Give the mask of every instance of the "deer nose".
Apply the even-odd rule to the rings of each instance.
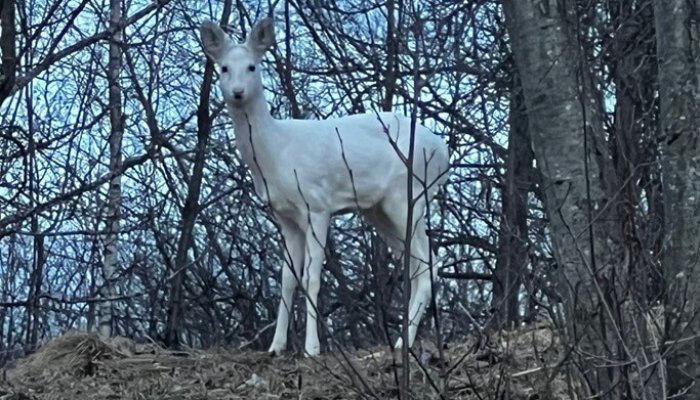
[[[240,100],[243,98],[244,90],[245,89],[234,89],[233,91],[233,95],[236,100]]]

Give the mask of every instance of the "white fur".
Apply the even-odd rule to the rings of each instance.
[[[220,72],[220,87],[234,124],[237,146],[246,165],[251,171],[257,193],[270,204],[286,245],[286,263],[282,270],[282,298],[279,307],[275,334],[269,352],[280,353],[286,348],[289,317],[293,295],[299,278],[307,292],[306,355],[314,356],[320,353],[315,306],[319,292],[327,232],[332,216],[346,211],[359,211],[395,251],[402,252],[408,213],[407,186],[408,170],[404,161],[408,154],[411,129],[409,118],[391,113],[370,113],[325,120],[277,120],[272,117],[264,98],[259,65],[263,55],[274,43],[273,20],[266,18],[255,24],[245,44],[233,44],[221,29],[213,23],[204,23],[200,29],[204,50],[218,65]],[[428,187],[427,195],[430,199],[445,181],[449,163],[447,146],[444,141],[419,124],[415,133],[413,194],[416,199],[413,213],[414,229],[411,245],[411,282],[409,346],[413,343],[420,320],[431,294],[431,279],[428,267],[429,246],[423,218],[426,204],[424,189]],[[402,347],[400,338],[395,346]]]

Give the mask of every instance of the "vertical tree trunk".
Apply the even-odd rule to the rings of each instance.
[[[26,346],[29,351],[34,351],[38,341],[38,330],[40,318],[40,307],[39,299],[41,292],[43,274],[44,252],[44,245],[43,236],[40,232],[39,221],[39,215],[36,214],[31,217],[30,229],[33,235],[33,256],[31,270],[29,277],[27,297],[27,329],[25,333]],[[28,166],[30,207],[35,207],[39,192],[38,187],[37,156],[35,136],[34,115],[34,110],[32,98],[30,91],[27,91],[26,100],[28,118],[27,119],[27,124],[29,135],[29,160]]]
[[[647,360],[636,338],[628,342],[625,336],[625,324],[630,322],[624,311],[631,303],[627,289],[628,270],[621,245],[622,233],[614,194],[619,188],[618,179],[612,164],[607,142],[603,130],[599,94],[595,92],[586,61],[579,50],[577,17],[574,2],[523,0],[506,0],[504,6],[515,59],[522,81],[533,150],[542,179],[544,201],[550,225],[554,252],[560,274],[559,286],[563,304],[565,334],[568,344],[578,350],[572,357],[580,370],[582,395],[610,398],[627,398],[633,392],[642,398],[646,395],[636,391],[645,386]],[[601,365],[601,360],[609,360],[609,365]]]
[[[43,235],[38,233],[38,224],[35,217],[32,223],[32,228],[34,235],[34,251],[32,269],[30,276],[29,288],[27,300],[27,316],[28,326],[26,334],[26,343],[29,350],[33,351],[38,343],[39,335],[39,322],[41,317],[40,298],[43,279],[44,249],[44,244]]]
[[[386,290],[385,284],[390,278],[390,270],[386,267],[393,260],[387,244],[379,235],[370,235],[370,249],[373,272],[373,282],[375,294],[376,319],[378,331],[385,334],[384,340],[390,343],[391,339],[387,328],[388,322],[385,317],[387,308],[391,306],[391,299],[382,291]],[[397,12],[395,0],[387,0],[386,5],[387,20],[386,43],[387,58],[385,73],[379,87],[384,89],[384,95],[381,105],[381,110],[388,113],[393,110],[397,81],[397,64],[396,60],[399,43],[396,35],[398,27],[396,17]]]
[[[663,185],[665,212],[666,247],[664,253],[664,267],[666,275],[666,333],[671,342],[689,337],[693,339],[670,344],[667,363],[669,390],[672,394],[688,388],[687,395],[683,399],[700,399],[700,352],[696,336],[700,329],[700,301],[697,294],[700,289],[700,211],[700,196],[699,115],[698,42],[697,10],[686,0],[654,0],[656,22],[659,81]]]
[[[650,129],[650,124],[641,121],[643,114],[643,101],[654,97],[642,95],[649,93],[645,90],[653,84],[653,80],[646,76],[639,76],[647,71],[652,64],[647,54],[649,50],[641,46],[629,46],[644,34],[640,31],[647,28],[649,21],[633,21],[635,12],[640,18],[642,14],[635,11],[631,2],[615,1],[610,3],[611,16],[616,34],[613,41],[615,96],[616,100],[614,134],[612,139],[613,145],[613,158],[618,176],[623,180],[627,178],[635,182],[639,179],[638,167],[640,158],[639,149],[645,128]],[[644,263],[643,249],[636,233],[636,219],[639,190],[637,185],[625,185],[620,192],[619,212],[623,231],[623,243],[630,256],[630,283],[637,302],[644,308],[647,302],[646,290],[648,273]]]
[[[194,226],[199,210],[199,199],[206,157],[206,153],[212,126],[212,117],[209,111],[210,99],[214,69],[214,63],[207,58],[197,112],[197,123],[198,127],[193,168],[182,213],[182,217],[174,268],[174,275],[170,282],[165,337],[166,345],[176,347],[180,346],[180,330],[182,321],[184,278],[188,261],[188,253],[191,243]],[[227,0],[224,5],[223,14],[221,21],[222,26],[227,25],[231,11],[231,0]]]
[[[289,102],[291,109],[291,118],[298,119],[303,117],[299,103],[296,96],[297,92],[295,88],[292,73],[293,65],[291,57],[292,55],[292,43],[289,1],[285,1],[284,7],[285,23],[285,61],[283,65],[278,65],[278,69],[282,72],[280,75],[283,79],[282,83],[283,85],[285,95]]]
[[[502,206],[497,257],[493,283],[493,294],[491,307],[496,311],[493,320],[494,328],[513,328],[518,321],[518,297],[522,275],[527,264],[528,234],[527,228],[528,198],[530,183],[530,173],[533,157],[528,134],[528,122],[520,79],[516,69],[513,73],[510,104],[510,128],[505,177],[502,190]]]
[[[87,269],[86,269],[89,279],[89,293],[93,294],[98,293],[98,286],[99,276],[101,276],[101,263],[100,240],[99,236],[95,236],[91,238],[91,243]],[[99,303],[93,302],[87,303],[87,311],[85,316],[86,320],[86,328],[88,332],[93,332],[97,324],[98,310]],[[95,232],[99,232],[100,228],[101,222],[97,217],[93,222],[93,228]],[[97,203],[99,196],[99,192],[94,192],[91,198]]]
[[[124,119],[122,107],[122,96],[119,78],[121,70],[122,52],[121,48],[122,40],[122,30],[120,26],[122,15],[122,9],[121,0],[110,0],[110,27],[113,31],[110,38],[108,71],[107,71],[109,90],[109,104],[111,129],[109,139],[110,159],[109,166],[110,172],[117,174],[110,180],[106,209],[106,235],[104,241],[104,253],[102,267],[102,274],[103,282],[99,292],[103,298],[113,298],[115,293],[115,283],[118,267],[118,252],[119,248],[118,237],[120,229],[121,205],[121,176],[118,172],[122,166],[122,153],[121,148],[124,129]],[[98,331],[108,337],[114,333],[114,304],[109,300],[99,304]]]
[[[28,284],[26,319],[27,323],[25,335],[25,343],[27,351],[34,351],[38,341],[38,331],[41,314],[39,299],[42,285],[44,256],[44,246],[43,237],[40,232],[39,215],[34,213],[31,217],[30,228],[33,235],[32,261]],[[38,171],[36,137],[37,133],[34,121],[35,112],[31,86],[30,84],[25,92],[27,118],[28,146],[28,184],[29,206],[33,208],[39,201],[39,183],[40,175]],[[25,57],[27,64],[31,63],[31,57],[28,53]]]
[[[14,282],[20,280],[17,273],[20,268],[17,255],[18,250],[17,235],[9,235],[7,242],[7,263],[4,270],[4,279],[1,280],[2,290],[2,300],[11,298],[14,292]],[[15,330],[14,317],[15,313],[9,306],[2,308],[2,325],[6,325],[6,333],[3,338],[6,349],[13,349],[14,343],[14,334]],[[3,362],[12,358],[12,352],[5,352],[0,359]]]
[[[634,2],[615,0],[608,3],[612,28],[610,67],[615,89],[615,104],[614,125],[610,132],[611,154],[616,173],[623,185],[618,189],[616,206],[622,234],[620,246],[625,251],[625,262],[620,273],[623,279],[618,283],[621,299],[619,317],[627,347],[648,360],[657,360],[659,356],[657,331],[648,329],[649,325],[643,323],[654,305],[652,299],[660,295],[651,291],[650,278],[656,279],[654,269],[658,267],[650,262],[654,244],[643,242],[643,232],[638,229],[644,226],[640,211],[640,197],[645,175],[650,174],[650,169],[640,167],[645,163],[653,164],[657,159],[653,152],[649,151],[657,126],[654,107],[657,76],[655,58],[648,56],[654,52],[653,23],[653,10],[651,0],[641,0]],[[643,393],[655,399],[661,397],[662,390],[661,381],[662,371],[660,367],[646,368],[643,372],[641,381],[630,380],[629,385],[634,398],[640,398]],[[655,215],[654,200],[648,200],[649,214]],[[625,367],[623,371],[626,376],[637,373],[634,368]]]
[[[16,40],[15,17],[15,1],[7,0],[0,3],[0,51],[2,55],[0,82],[0,106],[9,97],[14,86],[17,62],[16,55]]]
[[[394,0],[387,0],[386,6],[387,8],[387,35],[386,40],[387,54],[384,88],[385,91],[382,103],[382,110],[386,112],[391,111],[393,107],[394,94],[396,90],[397,72],[397,61],[399,44],[399,40],[397,36],[396,5]]]

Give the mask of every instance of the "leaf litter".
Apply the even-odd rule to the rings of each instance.
[[[4,371],[0,386],[0,400],[84,399],[89,400],[128,399],[196,400],[239,399],[381,399],[398,398],[397,380],[401,375],[401,354],[386,347],[357,351],[329,351],[314,359],[289,353],[275,358],[264,352],[222,347],[201,350],[171,351],[153,344],[138,344],[124,337],[105,338],[93,333],[69,332],[48,342],[32,355],[16,361]],[[570,399],[564,368],[558,368],[560,358],[564,353],[553,328],[547,323],[507,332],[503,331],[466,339],[460,343],[453,343],[443,350],[441,359],[438,351],[425,343],[411,360],[411,397],[415,399],[482,399],[505,398],[516,400]]]

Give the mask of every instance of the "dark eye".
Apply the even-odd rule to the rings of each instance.
[[[223,66],[221,70],[222,70],[223,74],[224,73],[228,72],[228,68],[227,66]]]
[[[248,69],[249,71],[254,72],[256,68],[255,65],[249,65]]]

